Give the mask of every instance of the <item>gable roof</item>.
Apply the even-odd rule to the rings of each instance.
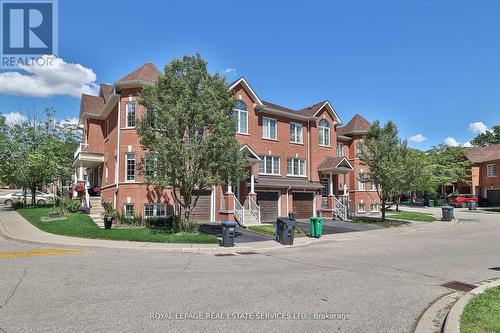
[[[322,161],[318,167],[318,170],[322,171],[331,170],[336,170],[353,171],[354,169],[352,165],[347,159],[347,158],[343,156],[334,157],[328,156],[330,157],[327,157]]]
[[[468,147],[464,148],[464,152],[466,156],[471,162],[476,163],[480,163],[489,161],[500,160],[500,144],[490,145],[492,146],[480,147]]]
[[[367,133],[369,128],[371,125],[367,120],[357,113],[345,126],[337,128],[337,133],[341,135],[346,135],[365,134]]]
[[[254,91],[248,83],[244,77],[242,77],[238,79],[231,84],[230,83],[229,91],[232,91],[237,85],[241,84],[244,88],[250,95],[250,96],[256,103],[261,105],[263,104],[262,102]]]
[[[151,82],[155,82],[160,74],[160,72],[154,64],[148,62],[120,79],[117,83],[121,83],[129,81],[138,81]]]
[[[109,98],[113,91],[112,85],[108,84],[100,84],[100,88],[99,95],[100,96],[103,98],[105,103]]]

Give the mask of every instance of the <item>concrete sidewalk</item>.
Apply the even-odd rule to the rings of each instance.
[[[15,211],[3,208],[0,212],[0,234],[7,238],[18,241],[54,246],[89,249],[106,249],[122,251],[134,251],[184,253],[198,253],[215,254],[252,252],[259,253],[330,242],[346,241],[355,239],[379,237],[383,235],[393,235],[407,233],[430,228],[451,227],[447,224],[425,223],[415,223],[405,226],[347,233],[325,235],[319,239],[305,237],[295,238],[294,246],[284,246],[273,240],[237,244],[232,248],[225,248],[215,244],[195,244],[161,243],[141,242],[91,239],[58,235],[45,232],[35,227]]]

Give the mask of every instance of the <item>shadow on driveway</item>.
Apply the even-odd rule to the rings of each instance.
[[[248,231],[238,226],[237,225],[235,236],[235,242],[239,243],[254,242],[263,241],[274,240],[273,236]],[[220,238],[222,238],[222,225],[214,223],[212,224],[200,224],[200,231],[207,234]]]

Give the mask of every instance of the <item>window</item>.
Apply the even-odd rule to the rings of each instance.
[[[495,177],[497,175],[496,170],[496,165],[494,164],[490,164],[488,165],[487,166],[487,176],[490,177]]]
[[[361,158],[361,154],[363,151],[364,150],[364,146],[363,142],[358,142],[356,145],[356,158]]]
[[[132,204],[125,204],[124,207],[124,211],[125,217],[129,218],[134,216],[134,205]]]
[[[319,145],[324,146],[330,146],[330,133],[329,124],[325,119],[321,119],[319,123]]]
[[[136,123],[136,103],[134,102],[127,102],[126,105],[126,127],[135,127]]]
[[[162,217],[166,216],[166,205],[164,204],[146,204],[144,207],[144,215],[146,218],[151,217]]]
[[[277,139],[277,123],[276,119],[268,118],[264,118],[262,119],[263,133],[263,138],[270,139]]]
[[[363,203],[359,203],[358,206],[358,212],[366,212],[365,208],[365,204]]]
[[[370,204],[372,205],[371,206],[370,208],[371,212],[378,212],[378,204],[374,202]]]
[[[345,156],[344,153],[344,147],[343,143],[337,143],[337,147],[336,150],[337,156],[341,157]]]
[[[233,107],[232,115],[235,122],[236,130],[237,133],[248,134],[248,111],[247,107],[245,103],[239,100],[237,101],[236,102],[234,109]]]
[[[279,175],[280,173],[280,159],[279,157],[269,156],[261,156],[261,160],[259,163],[259,172],[260,174],[264,174]]]
[[[305,176],[305,160],[296,158],[289,158],[287,161],[287,175],[294,176]]]
[[[365,189],[365,177],[364,173],[359,173],[358,176],[358,190],[360,191],[364,191]]]
[[[303,143],[303,136],[302,132],[303,126],[300,124],[294,123],[290,123],[290,142],[295,143]]]
[[[377,189],[376,185],[374,181],[371,181],[371,188],[369,188],[373,191],[377,191]]]
[[[320,182],[323,186],[322,191],[322,196],[328,196],[329,194],[329,178],[322,178],[321,177]]]
[[[126,181],[134,181],[135,179],[135,154],[133,153],[127,153],[126,156],[126,165],[125,163],[126,169]]]

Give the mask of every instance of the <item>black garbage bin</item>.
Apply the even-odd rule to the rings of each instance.
[[[450,206],[442,206],[442,221],[451,222],[454,216],[454,207]]]
[[[292,218],[286,217],[278,217],[277,220],[277,236],[279,242],[284,245],[293,245],[294,239],[294,235],[296,223],[296,220]]]
[[[476,207],[476,201],[470,200],[472,201],[469,201],[468,205],[469,205],[468,209],[470,210],[474,210],[478,209]]]
[[[221,224],[223,228],[222,241],[222,246],[225,247],[234,247],[235,230],[236,226],[236,222],[222,222]]]

